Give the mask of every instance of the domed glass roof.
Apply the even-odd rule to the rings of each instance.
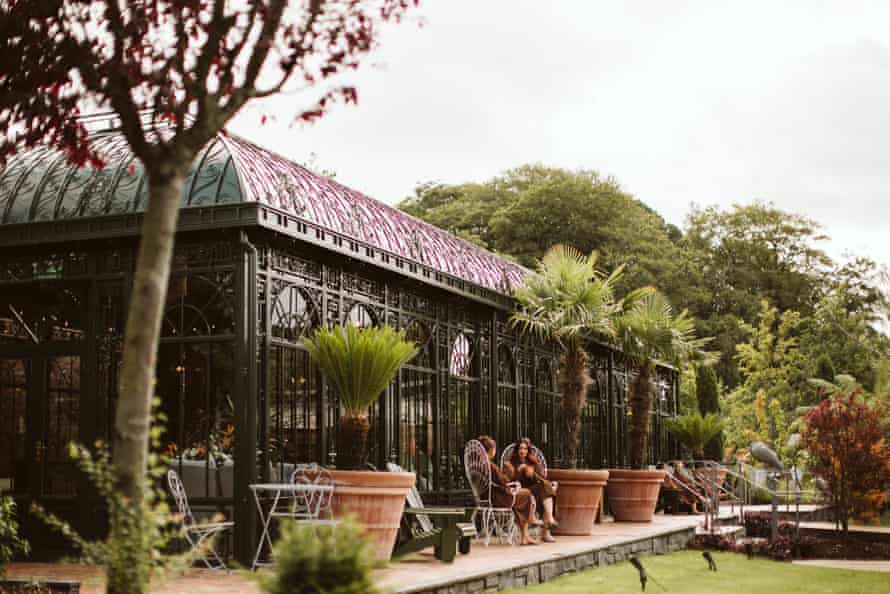
[[[183,208],[242,202],[257,202],[285,212],[319,227],[487,288],[506,293],[520,284],[527,271],[515,263],[330,179],[234,135],[220,133],[199,153],[184,185],[181,203]],[[134,157],[120,131],[103,131],[92,135],[90,141],[106,163],[102,169],[70,165],[61,153],[41,146],[11,158],[0,174],[0,225],[141,212],[145,207],[148,187],[143,165]]]
[[[89,166],[79,167],[68,163],[63,154],[46,148],[36,148],[11,159],[0,175],[0,223],[18,223],[137,212],[144,210],[147,187],[143,166],[133,155],[122,135],[117,133],[103,133],[92,136],[91,142],[106,161],[102,169]],[[198,206],[242,201],[243,197],[239,179],[230,152],[218,136],[207,145],[196,160],[183,189],[182,206]]]

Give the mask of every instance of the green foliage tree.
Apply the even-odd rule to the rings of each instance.
[[[687,448],[696,460],[705,460],[705,447],[719,435],[723,428],[723,421],[716,413],[708,413],[704,415],[697,412],[691,414],[681,415],[667,420],[666,427],[680,442],[683,446]]]
[[[800,315],[794,311],[779,312],[777,308],[763,300],[756,327],[744,323],[741,327],[749,339],[737,346],[737,356],[743,382],[727,396],[727,442],[737,448],[745,448],[750,444],[752,428],[760,426],[757,416],[758,410],[755,404],[758,394],[762,392],[763,405],[761,412],[765,413],[766,433],[762,438],[778,449],[784,445],[780,440],[780,431],[788,429],[778,417],[793,417],[806,391],[807,366],[799,348],[798,332],[800,325]]]
[[[656,362],[660,360],[678,364],[706,356],[703,349],[710,339],[696,338],[693,320],[685,310],[676,315],[668,300],[660,293],[650,291],[645,294],[634,296],[625,302],[625,309],[615,320],[615,334],[624,356],[636,367],[637,373],[632,383],[630,400],[632,417],[630,462],[633,467],[640,468],[645,465],[650,425],[650,411],[654,400],[653,391],[653,379]]]
[[[360,527],[354,522],[348,519],[334,527],[315,527],[287,522],[282,523],[280,537],[273,546],[273,555],[276,561],[274,570],[260,574],[257,579],[263,594],[374,594],[378,592],[371,577],[371,572],[375,565],[375,555]]]
[[[847,292],[848,286],[840,285],[828,292],[818,301],[812,314],[801,321],[800,334],[800,348],[806,359],[816,363],[811,375],[830,381],[839,373],[856,377],[867,391],[872,391],[875,386],[877,367],[880,361],[887,358],[889,339],[875,328],[874,312],[867,309],[850,309],[858,299]],[[815,404],[819,399],[815,399],[806,404]]]
[[[573,245],[583,253],[598,251],[598,265],[608,273],[624,265],[624,274],[614,287],[619,295],[635,287],[658,284],[675,270],[677,248],[672,239],[679,231],[668,226],[658,214],[622,189],[616,180],[589,170],[572,171],[538,165],[525,165],[510,170],[486,183],[460,185],[424,184],[415,189],[415,195],[402,202],[399,208],[484,247],[509,256],[530,268],[555,244]]]
[[[549,250],[539,264],[536,271],[526,276],[525,285],[514,292],[519,306],[510,319],[513,325],[546,341],[555,341],[562,350],[558,375],[562,398],[562,418],[564,435],[563,464],[568,468],[576,468],[580,421],[588,387],[592,382],[589,372],[589,358],[584,346],[591,338],[611,336],[613,332],[612,318],[616,310],[613,287],[621,274],[621,267],[608,276],[597,269],[597,255],[594,251],[587,256],[569,246],[557,245]]]
[[[720,415],[719,390],[716,373],[711,366],[698,366],[696,374],[696,391],[699,412],[706,417],[710,414]],[[707,459],[721,461],[723,456],[722,422],[720,429],[713,439],[708,440],[702,453]]]
[[[780,311],[792,310],[807,315],[812,311],[814,300],[824,280],[824,270],[831,261],[817,245],[824,237],[818,224],[804,216],[784,211],[769,203],[756,202],[748,205],[736,205],[727,210],[711,207],[694,207],[687,219],[685,236],[682,243],[688,283],[697,288],[672,291],[678,305],[689,309],[698,321],[697,328],[701,334],[718,337],[713,346],[722,353],[717,370],[726,385],[733,389],[741,380],[734,347],[745,340],[744,324],[754,324],[759,314],[761,301],[766,299]]]
[[[404,340],[404,331],[398,331],[388,326],[358,328],[350,323],[345,326],[318,329],[312,337],[303,338],[303,344],[310,356],[338,394],[344,412],[339,416],[337,438],[338,468],[346,470],[363,469],[367,456],[367,439],[370,426],[368,410],[397,374],[402,365],[411,360],[419,352],[413,342]]]

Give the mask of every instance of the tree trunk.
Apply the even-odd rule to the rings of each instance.
[[[147,590],[151,556],[145,537],[144,515],[139,512],[143,503],[147,482],[147,465],[155,372],[160,329],[171,265],[180,200],[186,172],[191,159],[170,157],[168,166],[159,166],[149,169],[149,200],[142,229],[125,334],[113,437],[113,463],[119,491],[125,502],[125,507],[134,511],[134,516],[111,517],[111,539],[118,551],[107,564],[109,594],[139,594]]]
[[[345,413],[339,417],[338,425],[337,440],[336,465],[338,470],[361,470],[365,469],[367,454],[367,444],[370,425],[367,414],[353,414]]]
[[[585,404],[587,387],[592,383],[588,369],[589,357],[582,347],[578,346],[564,351],[562,358],[559,373],[559,381],[562,393],[562,422],[565,440],[563,449],[562,464],[564,468],[573,469],[577,467],[577,452],[578,448],[581,416]]]
[[[651,382],[651,377],[654,370],[654,364],[650,361],[646,361],[639,366],[637,375],[632,386],[632,393],[630,402],[632,415],[630,460],[632,468],[639,469],[645,465],[648,451],[648,443],[650,420],[649,412],[653,398],[653,392]]]
[[[160,330],[170,272],[180,202],[186,171],[181,164],[175,163],[149,173],[149,200],[142,229],[125,334],[117,405],[114,428],[113,461],[120,491],[134,506],[141,504],[146,475],[152,400],[154,396],[154,381]]]

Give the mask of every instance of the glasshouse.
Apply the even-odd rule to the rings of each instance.
[[[428,501],[453,502],[468,496],[460,456],[466,439],[487,432],[503,444],[528,435],[555,464],[560,461],[556,349],[518,334],[507,324],[514,302],[511,293],[527,272],[522,267],[231,134],[221,134],[201,152],[184,187],[174,263],[163,324],[156,387],[167,427],[161,444],[178,468],[192,505],[221,509],[236,520],[235,549],[238,558],[249,557],[257,523],[247,484],[274,479],[302,461],[336,465],[334,430],[340,406],[301,346],[301,338],[315,326],[352,322],[359,326],[385,324],[400,328],[421,348],[372,410],[371,462],[378,468],[392,461],[416,473],[418,486]],[[34,149],[12,159],[0,176],[0,490],[12,494],[26,511],[32,500],[65,515],[81,530],[95,529],[102,505],[68,457],[69,441],[89,444],[108,439],[114,410],[127,299],[147,191],[143,169],[112,122],[93,130],[92,142],[106,158],[104,168],[74,167],[52,149]],[[619,353],[603,345],[590,344],[593,383],[584,412],[579,462],[588,468],[627,467],[627,388],[630,378]],[[675,445],[664,429],[664,418],[678,413],[678,377],[671,367],[658,367],[650,461],[676,456]],[[40,531],[38,520],[23,518],[30,531]]]

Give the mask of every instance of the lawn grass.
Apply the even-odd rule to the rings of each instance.
[[[800,566],[758,558],[749,561],[744,555],[728,553],[713,553],[718,569],[716,573],[707,571],[707,563],[699,551],[684,551],[668,555],[640,557],[650,577],[646,593],[696,594],[890,594],[890,574],[886,573],[843,570]],[[627,561],[606,567],[592,569],[531,587],[508,591],[517,594],[626,594],[640,592],[640,584],[637,572]]]

